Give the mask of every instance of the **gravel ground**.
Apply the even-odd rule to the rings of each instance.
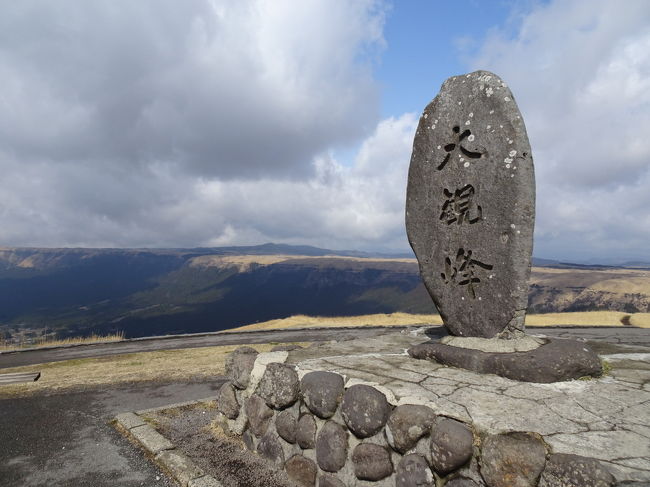
[[[168,410],[147,415],[147,419],[152,419],[157,430],[166,437],[198,466],[228,487],[296,487],[289,480],[285,473],[276,471],[266,460],[245,449],[243,443],[221,436],[217,436],[207,428],[209,424],[215,416],[216,410],[211,404],[203,404]]]

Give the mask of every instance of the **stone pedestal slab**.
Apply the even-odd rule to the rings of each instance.
[[[408,352],[413,358],[432,360],[440,364],[457,367],[484,374],[494,374],[514,380],[530,382],[548,383],[601,375],[602,366],[597,354],[585,343],[574,340],[554,339],[535,349],[521,352],[485,352],[481,350],[458,347],[435,342],[421,344],[410,348]],[[508,340],[497,340],[502,343]]]

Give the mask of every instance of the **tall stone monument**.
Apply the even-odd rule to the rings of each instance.
[[[535,210],[535,184],[532,154],[522,116],[507,85],[495,74],[484,70],[447,79],[436,97],[424,110],[416,132],[410,165],[406,206],[406,225],[409,241],[418,260],[422,279],[452,337],[437,343],[420,344],[408,350],[411,356],[525,381],[548,382],[598,374],[602,369],[598,356],[583,343],[569,340],[548,340],[524,335],[524,327],[532,253]]]
[[[423,111],[415,137],[410,167],[406,208],[406,226],[410,243],[418,259],[422,278],[447,328],[452,335],[481,337],[510,336],[523,332],[532,252],[535,208],[535,186],[532,154],[523,120],[509,88],[498,76],[484,70],[452,78],[445,81],[439,94]]]

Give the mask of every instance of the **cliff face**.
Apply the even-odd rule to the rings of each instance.
[[[329,316],[396,312],[431,313],[436,311],[421,283],[415,259],[385,258],[355,253],[336,255],[320,249],[264,246],[242,249],[142,250],[83,249],[0,249],[0,332],[12,334],[21,329],[56,330],[59,335],[122,332],[129,336],[221,330],[236,326],[298,314]],[[587,269],[565,267],[533,267],[529,300],[531,312],[585,311],[606,309],[629,312],[650,311],[650,269]]]
[[[538,313],[605,310],[629,312],[650,312],[650,270],[618,268],[603,270],[536,268],[532,275],[529,296],[529,311]]]

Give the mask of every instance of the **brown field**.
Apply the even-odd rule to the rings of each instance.
[[[393,314],[378,314],[347,317],[316,317],[300,315],[242,326],[234,329],[238,331],[255,330],[328,327],[363,326],[419,325],[440,325],[442,321],[439,315],[425,314],[391,313]],[[530,326],[552,326],[567,325],[590,326],[625,326],[621,320],[625,317],[629,317],[630,325],[646,328],[650,328],[650,313],[638,313],[630,314],[621,312],[596,311],[590,312],[554,313],[527,315],[526,324]]]
[[[190,262],[190,266],[197,267],[225,267],[234,266],[238,268],[240,272],[246,271],[254,264],[265,266],[291,261],[321,261],[323,262],[335,260],[345,264],[360,263],[372,264],[393,263],[401,263],[416,264],[417,260],[408,258],[401,259],[383,258],[368,258],[350,257],[330,255],[322,256],[290,255],[274,254],[276,255],[206,255],[193,258]]]
[[[57,391],[75,388],[147,381],[172,381],[204,379],[224,374],[225,357],[239,345],[226,346],[145,352],[96,358],[79,359],[3,369],[0,373],[29,372],[41,371],[41,376],[38,381],[33,382],[0,386],[0,396],[16,396],[45,391]],[[250,346],[261,352],[268,351],[276,344],[254,344]],[[297,344],[305,346],[306,342]]]
[[[53,346],[57,346],[77,344],[91,344],[96,343],[120,341],[124,339],[124,335],[123,331],[118,333],[109,335],[92,335],[88,337],[77,337],[62,339],[60,339],[45,337],[38,338],[34,343],[26,343],[19,344],[7,343],[0,339],[0,351],[11,351],[29,348],[39,348]]]
[[[300,315],[242,326],[234,329],[235,331],[257,330],[324,327],[323,328],[353,326],[380,326],[403,325],[428,324],[443,324],[439,315],[422,314],[392,313],[390,314],[378,314],[344,317],[319,317]]]
[[[624,268],[602,269],[553,268],[545,267],[532,267],[530,284],[542,284],[551,283],[556,287],[591,288],[595,290],[615,293],[650,294],[650,271],[642,269],[630,269]]]

